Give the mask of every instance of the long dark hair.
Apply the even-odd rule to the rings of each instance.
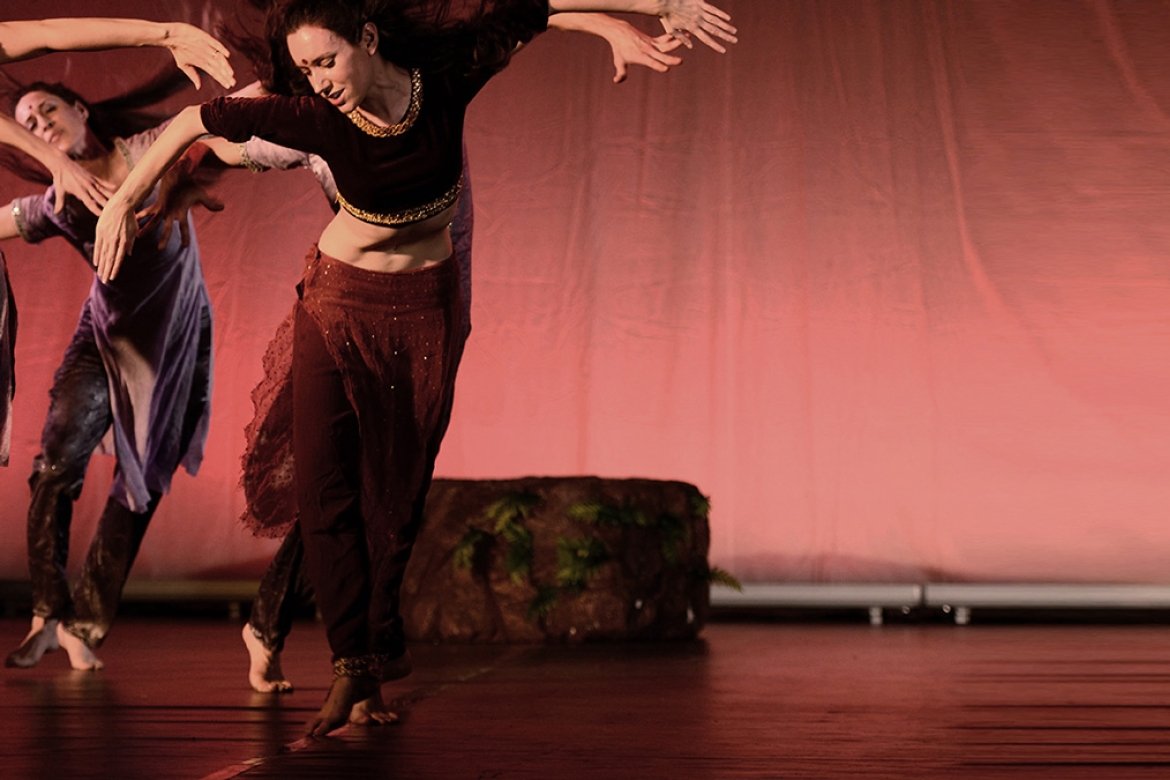
[[[493,0],[368,0],[248,0],[252,7],[266,14],[263,37],[238,29],[218,29],[219,34],[252,61],[257,76],[267,91],[277,94],[308,94],[312,89],[288,55],[287,36],[303,26],[312,25],[328,29],[355,46],[359,43],[364,25],[368,22],[374,23],[379,35],[379,56],[403,68],[419,67],[434,70],[468,67],[473,64],[503,66],[512,51],[502,40],[498,43],[476,30],[475,21],[492,7]],[[475,63],[467,58],[474,51]]]
[[[123,94],[95,102],[89,101],[63,83],[38,81],[25,84],[15,84],[7,92],[9,114],[26,94],[36,91],[52,94],[69,103],[82,105],[88,113],[87,125],[101,144],[109,149],[115,138],[133,135],[155,126],[165,120],[170,114],[158,108],[158,104],[179,92],[190,83],[182,73],[176,70],[168,70]],[[26,155],[8,147],[1,147],[0,152],[0,164],[22,178],[39,183],[50,183],[51,179],[44,168]]]

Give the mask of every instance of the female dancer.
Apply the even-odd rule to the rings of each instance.
[[[316,591],[333,655],[334,679],[323,705],[306,732],[320,736],[345,723],[355,705],[365,701],[374,720],[391,719],[380,701],[380,683],[410,672],[398,608],[399,590],[440,443],[448,422],[464,330],[449,225],[460,187],[462,128],[466,105],[517,48],[545,28],[550,11],[628,11],[660,16],[667,31],[689,41],[691,35],[721,50],[715,39],[735,40],[725,13],[699,0],[497,0],[467,22],[453,23],[442,17],[448,3],[372,3],[370,9],[323,0],[289,0],[268,16],[273,49],[287,52],[286,67],[305,76],[314,94],[299,98],[276,96],[252,100],[221,100],[183,110],[113,197],[99,221],[95,253],[100,279],[114,279],[137,230],[133,209],[171,162],[204,132],[239,141],[254,135],[323,156],[336,178],[341,209],[310,252],[294,326],[291,367],[293,464],[276,452],[264,476],[273,490],[296,493],[296,503],[256,501],[250,507],[260,524],[298,519],[307,569]],[[249,447],[260,452],[270,445],[253,426]],[[284,376],[274,370],[270,389],[277,391]]]
[[[129,46],[161,46],[170,51],[178,67],[199,87],[200,79],[197,69],[202,69],[228,89],[234,84],[234,75],[227,61],[228,49],[202,30],[184,23],[162,23],[133,19],[72,18],[0,22],[0,63],[11,62],[50,52],[104,49]],[[60,213],[67,195],[76,196],[94,215],[99,214],[109,192],[107,185],[55,147],[38,138],[0,112],[0,143],[16,148],[35,159],[50,172],[55,193],[54,212]],[[4,257],[0,252],[0,465],[8,465],[10,447],[12,404],[15,389],[13,357],[17,318],[15,304],[9,284]]]
[[[252,605],[251,616],[241,633],[249,655],[249,685],[259,693],[290,692],[293,685],[284,677],[280,656],[296,610],[312,589],[303,576],[303,549],[299,533],[295,529],[288,533],[266,571]],[[637,65],[663,73],[682,59],[668,54],[682,44],[676,36],[650,37],[625,21],[602,13],[560,13],[549,18],[549,28],[593,34],[605,40],[611,48],[615,84],[624,81],[630,66]],[[338,210],[336,185],[327,164],[319,156],[280,146],[254,136],[245,143],[234,144],[215,138],[203,141],[221,162],[231,166],[248,168],[257,172],[275,169],[305,168],[312,172],[334,210]],[[471,244],[473,221],[471,183],[464,152],[463,186],[450,226],[454,250],[452,256],[457,261],[465,338],[470,330],[471,276]],[[271,94],[258,83],[236,93],[235,97],[256,97]],[[280,436],[280,430],[272,430],[270,436]],[[291,326],[281,332],[291,334]],[[286,436],[289,428],[282,424]]]
[[[33,667],[45,652],[63,645],[75,669],[98,669],[102,664],[91,651],[102,642],[112,622],[124,584],[149,521],[180,463],[193,473],[199,465],[208,422],[210,378],[210,309],[194,240],[185,245],[178,233],[161,224],[126,260],[136,271],[112,282],[95,281],[84,304],[77,329],[54,378],[51,401],[30,483],[33,492],[28,515],[28,545],[35,614],[29,636],[7,657],[6,666]],[[34,136],[68,154],[98,179],[119,184],[161,131],[157,128],[124,137],[126,129],[144,121],[141,116],[111,115],[61,85],[38,83],[23,88],[15,109],[16,120]],[[0,215],[0,238],[21,237],[32,244],[56,235],[66,238],[89,262],[96,220],[77,200],[69,199],[60,213],[53,210],[55,192],[51,186],[44,194],[15,199]],[[78,583],[70,594],[65,575],[72,507],[80,491],[90,457],[111,427],[117,461],[114,481]]]
[[[10,62],[53,51],[106,49],[127,46],[159,46],[169,49],[178,67],[199,87],[201,68],[226,87],[234,85],[234,76],[227,60],[227,48],[201,30],[185,23],[162,23],[131,19],[75,18],[0,22],[0,62]],[[0,114],[0,142],[21,150],[45,166],[52,178],[53,215],[61,214],[69,194],[97,215],[110,189],[96,171],[76,163],[60,145],[48,143],[6,115]],[[47,574],[49,566],[63,567],[69,520],[63,528],[51,529],[29,523],[30,566],[34,581],[35,611],[42,611],[64,603],[63,573]],[[16,332],[16,309],[8,283],[5,261],[0,253],[0,393],[0,463],[8,464],[13,389],[13,349]],[[5,663],[10,666],[29,666],[37,663],[44,652],[58,647],[57,622],[35,613],[29,635]],[[95,668],[101,665],[91,654],[66,637],[67,647],[72,647],[71,662],[82,667]],[[15,219],[8,223],[9,210],[0,229],[10,236]],[[45,565],[44,555],[60,558]]]

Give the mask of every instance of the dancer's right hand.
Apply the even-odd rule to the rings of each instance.
[[[229,52],[226,46],[201,29],[185,23],[169,23],[166,28],[166,37],[163,43],[171,52],[178,66],[194,84],[197,90],[202,85],[197,68],[203,70],[224,87],[230,89],[235,83],[234,73],[228,61]]]
[[[613,82],[618,84],[626,80],[629,65],[637,65],[646,67],[657,72],[667,72],[670,67],[681,64],[682,58],[668,53],[682,45],[682,41],[675,37],[667,34],[652,38],[624,20],[614,19],[615,24],[608,28],[605,37],[611,47],[615,72]]]
[[[95,232],[94,263],[98,277],[102,283],[108,283],[115,278],[125,256],[131,252],[138,233],[138,225],[132,205],[116,193],[107,203],[98,220]]]

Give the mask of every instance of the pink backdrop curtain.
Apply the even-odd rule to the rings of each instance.
[[[474,328],[438,473],[462,478],[581,473],[691,481],[712,498],[712,560],[746,580],[1033,580],[1163,582],[1169,578],[1170,350],[1170,2],[1148,0],[725,0],[743,39],[725,58],[697,49],[669,76],[637,71],[626,85],[612,86],[605,44],[553,32],[540,39],[482,94],[470,113],[468,143],[476,197]],[[220,186],[227,210],[199,216],[199,236],[216,319],[215,409],[208,459],[198,478],[180,477],[148,534],[136,573],[144,577],[256,576],[274,547],[239,527],[238,458],[266,340],[291,303],[302,256],[330,214],[307,173],[228,173]],[[12,466],[0,473],[0,578],[24,578],[25,480],[47,403],[46,391],[90,281],[86,268],[61,241],[34,247],[6,242],[21,318]],[[168,62],[158,51],[57,56],[6,68],[14,77],[64,79],[92,98],[114,93]],[[104,14],[213,22],[234,12],[227,0],[160,5],[142,0],[63,0],[49,7],[5,7],[5,16]],[[110,460],[95,457],[75,525],[75,546],[86,543],[109,483]],[[5,173],[0,181],[6,199],[34,189]]]

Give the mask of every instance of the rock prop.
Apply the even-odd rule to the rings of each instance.
[[[508,479],[504,480],[435,480],[428,496],[426,518],[406,573],[401,602],[408,637],[413,640],[476,642],[578,642],[594,640],[693,638],[705,623],[709,611],[708,501],[693,485],[671,481],[585,477]]]

